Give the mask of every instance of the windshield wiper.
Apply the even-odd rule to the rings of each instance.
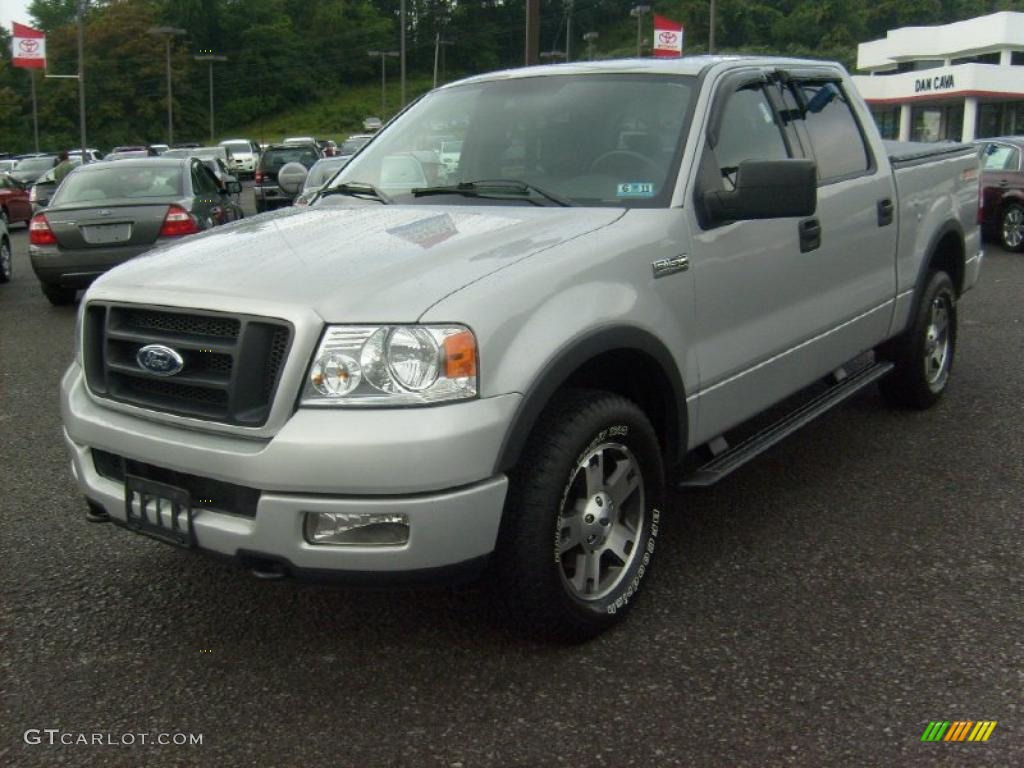
[[[521,180],[509,179],[496,179],[465,182],[450,186],[426,187],[412,190],[412,194],[416,197],[445,194],[457,194],[468,197],[493,197],[495,191],[511,191],[526,195],[533,193],[542,197],[559,206],[566,207],[573,206],[572,202],[533,184]]]
[[[336,194],[358,197],[369,197],[378,200],[384,204],[389,204],[393,203],[392,198],[370,183],[357,181],[355,182],[349,182],[325,189],[319,192],[317,199]]]

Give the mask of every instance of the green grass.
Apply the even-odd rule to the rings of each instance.
[[[278,142],[285,137],[310,135],[319,138],[331,139],[339,142],[351,134],[363,132],[362,122],[364,118],[372,116],[386,120],[398,110],[400,99],[400,84],[396,77],[387,81],[387,114],[381,115],[381,91],[379,81],[375,84],[362,84],[347,88],[337,95],[299,107],[292,111],[269,117],[260,121],[219,131],[223,138],[245,137],[268,143]],[[432,79],[416,77],[407,80],[406,95],[409,101],[432,88]]]

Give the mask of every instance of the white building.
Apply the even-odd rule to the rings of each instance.
[[[947,25],[926,27],[908,27],[890,31],[884,38],[858,45],[857,69],[868,74],[854,76],[857,87],[869,105],[884,137],[920,141],[964,141],[993,136],[1024,134],[1024,13],[1002,12]]]

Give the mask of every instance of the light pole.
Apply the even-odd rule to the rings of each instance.
[[[224,62],[228,60],[226,56],[207,53],[193,56],[196,61],[204,61],[208,62],[209,83],[209,102],[210,124],[210,144],[213,144],[215,135],[214,104],[213,62]]]
[[[565,55],[566,61],[570,61],[571,59],[572,24],[573,0],[566,0],[566,44]]]
[[[400,24],[401,28],[400,33],[400,108],[405,106],[406,100],[406,0],[401,0],[400,7]]]
[[[588,60],[593,60],[594,56],[594,41],[598,39],[599,33],[592,31],[593,32],[588,32],[583,35],[583,39],[587,44]]]
[[[371,50],[367,52],[370,57],[379,57],[381,61],[381,120],[385,120],[386,108],[386,62],[387,58],[394,58],[400,56],[400,52],[395,51]]]
[[[83,164],[87,163],[86,154],[86,130],[84,76],[84,18],[88,4],[88,0],[79,0],[77,10],[77,36],[78,58],[78,89],[79,93],[81,158]]]
[[[185,29],[164,26],[160,27],[153,27],[148,30],[149,33],[158,36],[164,37],[166,45],[167,104],[168,116],[168,145],[173,145],[173,96],[171,70],[171,43],[174,36],[181,36],[186,34]]]
[[[716,13],[715,0],[710,0],[710,11],[709,32],[708,53],[710,54],[714,53],[715,47],[715,31]]]
[[[636,53],[637,57],[641,57],[642,33],[642,22],[643,16],[651,12],[651,5],[638,4],[631,9],[630,14],[637,19],[637,40]]]
[[[439,31],[435,36],[434,68],[433,69],[433,87],[436,88],[438,84],[438,66],[440,54],[444,46],[454,45],[452,41],[442,40]]]

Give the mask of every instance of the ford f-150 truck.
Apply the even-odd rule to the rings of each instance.
[[[953,145],[885,145],[844,69],[824,62],[767,58],[696,57],[569,64],[486,74],[439,88],[404,110],[305,207],[263,215],[155,250],[111,271],[93,284],[80,304],[75,359],[62,381],[62,412],[73,473],[88,502],[88,517],[238,561],[261,577],[337,578],[365,584],[463,578],[486,571],[518,625],[546,635],[585,639],[625,616],[652,565],[660,526],[676,511],[665,507],[666,487],[710,486],[812,418],[875,381],[894,405],[927,409],[946,391],[957,346],[957,303],[979,275],[978,174],[974,149]],[[437,135],[461,144],[457,162],[447,165],[436,158]],[[760,430],[750,426],[783,401],[797,406]]]

